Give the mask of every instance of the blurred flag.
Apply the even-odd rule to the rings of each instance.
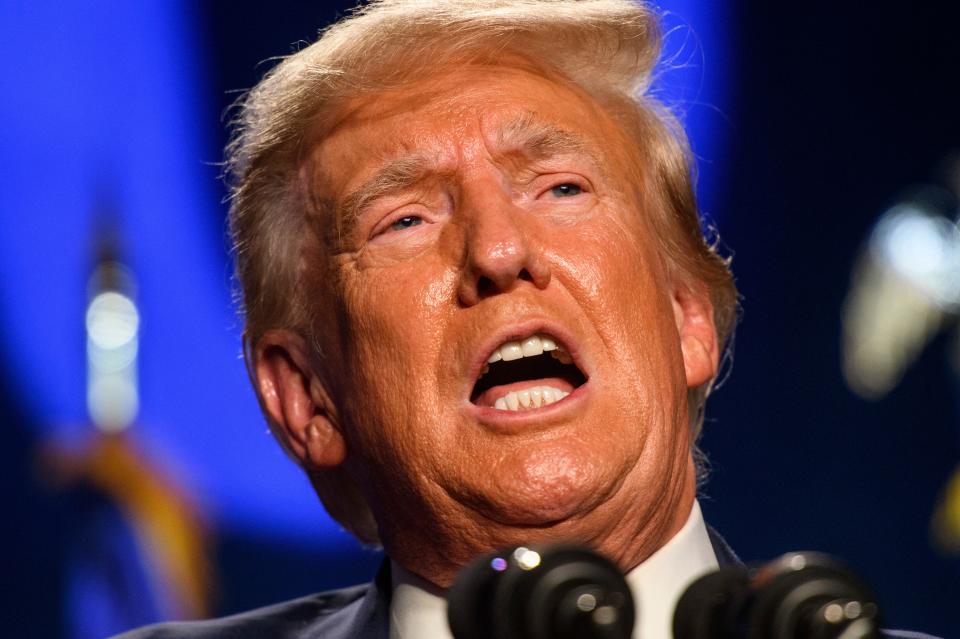
[[[944,551],[954,554],[960,554],[960,466],[946,485],[933,519],[932,526],[933,538],[939,548]]]
[[[140,625],[168,619],[202,618],[210,613],[211,576],[207,559],[208,527],[182,486],[138,449],[130,432],[140,408],[137,381],[140,318],[135,299],[134,275],[119,261],[112,233],[102,230],[98,239],[98,262],[89,286],[90,302],[86,313],[87,355],[87,405],[92,425],[89,439],[79,445],[49,444],[42,452],[42,469],[73,497],[75,526],[69,556],[65,598],[71,638],[98,639]]]
[[[82,446],[48,445],[42,452],[42,468],[70,493],[74,521],[70,531],[74,541],[69,547],[65,598],[68,623],[67,637],[100,639],[133,627],[167,619],[203,618],[210,613],[211,573],[206,554],[211,535],[199,512],[176,482],[141,454],[127,433],[98,433]]]

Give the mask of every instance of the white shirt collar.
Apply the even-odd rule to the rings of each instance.
[[[447,605],[442,591],[431,583],[399,566],[396,562],[391,562],[391,572],[393,587],[390,609],[390,639],[453,639],[447,621]]]
[[[677,601],[690,582],[718,566],[698,502],[694,502],[690,515],[680,531],[645,561],[626,575],[637,606],[638,620],[633,633],[634,639],[672,639],[672,614]],[[446,620],[446,602],[441,591],[430,583],[392,563],[393,592],[390,609],[390,639],[452,639]]]
[[[633,639],[671,639],[673,614],[676,604],[688,585],[703,574],[717,568],[718,564],[699,505],[695,500],[687,521],[678,533],[646,560],[627,574],[626,578],[635,600],[638,621],[633,632]]]

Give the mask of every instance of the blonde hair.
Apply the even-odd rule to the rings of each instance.
[[[481,59],[494,62],[502,51],[534,61],[584,89],[606,107],[633,139],[651,200],[649,210],[670,273],[696,288],[706,287],[714,307],[716,329],[722,345],[732,333],[736,317],[736,292],[728,264],[704,238],[693,192],[688,147],[683,131],[669,113],[648,94],[662,39],[657,16],[648,7],[623,0],[373,0],[323,32],[317,42],[281,61],[240,103],[226,157],[231,189],[230,225],[246,318],[246,344],[254,344],[267,329],[283,327],[309,333],[309,312],[300,278],[304,237],[307,233],[307,205],[297,176],[307,139],[318,139],[344,102],[364,93],[402,84],[405,80],[457,61]],[[376,526],[359,491],[342,470],[310,476],[330,514],[366,542],[376,540]],[[708,385],[689,392],[693,440],[699,435]]]

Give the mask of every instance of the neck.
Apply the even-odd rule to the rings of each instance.
[[[486,522],[479,522],[470,530],[459,530],[454,534],[437,534],[444,529],[442,525],[413,533],[408,529],[401,535],[385,537],[384,545],[394,563],[429,583],[439,592],[451,586],[462,568],[480,555],[515,546],[539,543],[568,542],[580,543],[592,548],[611,559],[626,573],[638,566],[676,535],[687,521],[696,498],[696,482],[692,459],[682,474],[683,479],[653,499],[646,499],[641,495],[625,500],[612,500],[578,520],[561,522],[542,527],[509,528]],[[437,538],[453,540],[445,545]]]

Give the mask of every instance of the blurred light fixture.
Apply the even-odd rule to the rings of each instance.
[[[870,248],[878,260],[886,264],[911,285],[930,298],[932,302],[948,311],[956,309],[960,304],[960,228],[953,222],[931,209],[915,203],[906,203],[893,207],[879,221],[870,240]]]
[[[906,370],[936,335],[947,330],[954,330],[954,347],[949,355],[957,378],[960,383],[960,224],[960,153],[947,160],[941,186],[930,185],[911,191],[880,217],[857,261],[843,312],[843,370],[849,387],[863,398],[880,399],[897,385]],[[959,466],[946,483],[931,521],[931,540],[943,553],[960,554],[960,470]]]
[[[926,186],[912,191],[882,215],[875,226],[854,269],[851,286],[843,310],[843,371],[850,389],[865,398],[876,399],[885,395],[899,382],[905,371],[938,332],[955,324],[960,307],[960,229],[956,220],[960,211],[957,194],[960,190],[960,164],[954,166],[948,183],[956,187]]]
[[[116,433],[127,429],[135,420],[139,411],[139,400],[137,366],[140,316],[133,297],[133,276],[127,268],[113,259],[105,259],[100,262],[90,281],[91,300],[86,311],[87,357],[87,406],[92,422],[103,432]]]

